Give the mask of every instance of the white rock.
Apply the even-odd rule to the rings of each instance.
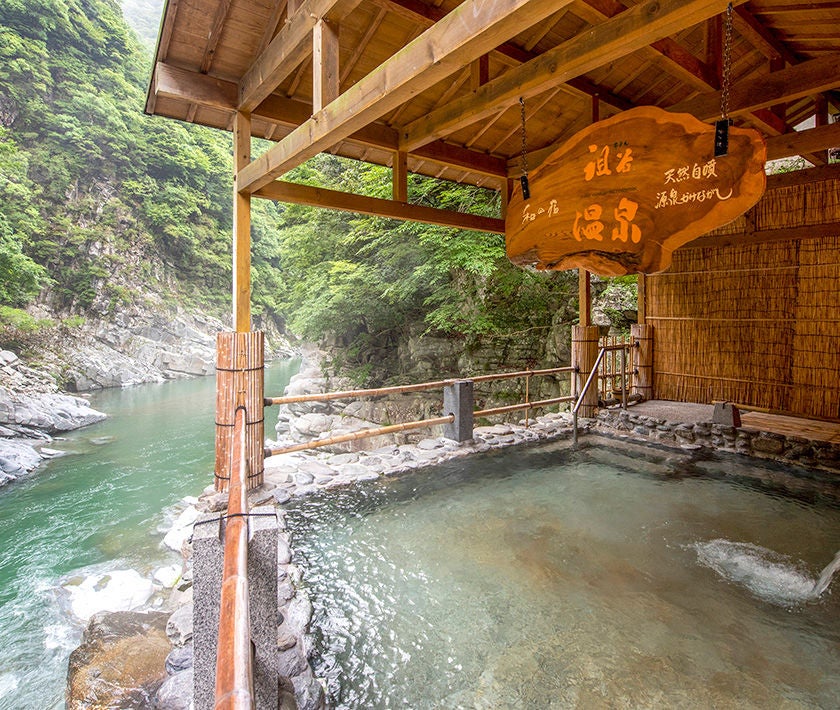
[[[180,552],[184,542],[192,535],[193,525],[199,516],[199,512],[194,506],[190,506],[181,513],[163,539],[163,544],[176,552]]]
[[[126,611],[135,609],[145,604],[154,592],[154,586],[151,580],[143,577],[135,570],[129,569],[89,575],[79,584],[68,583],[62,587],[70,594],[70,607],[73,614],[85,622],[94,614],[101,611]]]
[[[154,572],[153,577],[154,581],[166,588],[173,588],[181,576],[181,566],[176,564],[160,567]]]

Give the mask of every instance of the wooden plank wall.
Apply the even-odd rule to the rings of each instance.
[[[708,403],[719,399],[816,418],[840,418],[840,229],[837,235],[749,244],[747,235],[741,245],[678,250],[668,272],[647,277],[647,322],[654,326],[654,357],[655,397],[668,400]],[[771,191],[746,219],[758,229],[794,228],[837,220],[839,185],[833,181]]]

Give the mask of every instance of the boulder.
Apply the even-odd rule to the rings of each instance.
[[[155,710],[188,710],[192,707],[193,697],[193,668],[189,667],[174,674],[165,680],[157,692],[154,705]]]
[[[171,648],[164,629],[168,615],[161,613],[116,612],[94,615],[84,633],[81,645],[71,653],[68,669],[66,699],[68,710],[78,710],[95,707],[108,708],[152,708],[156,692],[166,678],[164,663]]]

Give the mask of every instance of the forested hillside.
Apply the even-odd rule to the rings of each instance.
[[[61,318],[109,318],[124,308],[162,299],[225,316],[230,291],[231,171],[229,134],[144,115],[142,110],[161,0],[125,0],[124,9],[143,39],[127,26],[117,0],[3,0],[0,9],[0,315],[8,324],[28,304],[39,303]],[[424,331],[451,338],[476,339],[491,335],[540,332],[550,327],[557,312],[573,311],[576,288],[574,274],[535,274],[512,267],[504,256],[503,237],[255,201],[253,228],[254,312],[263,325],[267,318],[303,337],[316,340],[326,336],[344,348],[347,362],[369,363],[374,349]],[[390,170],[323,154],[294,172],[294,180],[378,196],[389,195]],[[408,199],[417,203],[498,215],[498,193],[412,176]]]

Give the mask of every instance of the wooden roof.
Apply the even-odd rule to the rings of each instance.
[[[177,0],[168,0],[165,7],[146,112],[232,131],[236,112],[251,114],[251,134],[278,144],[239,173],[239,191],[283,198],[283,190],[274,179],[320,150],[388,166],[403,152],[409,171],[500,189],[521,171],[520,96],[525,99],[529,167],[535,166],[557,145],[594,120],[640,104],[689,112],[708,122],[719,117],[725,0]],[[735,0],[731,49],[732,72],[731,113],[737,123],[757,128],[768,138],[769,157],[802,154],[817,165],[826,163],[825,148],[840,145],[840,127],[829,116],[840,111],[840,1]],[[815,115],[816,129],[792,136],[793,127]]]

